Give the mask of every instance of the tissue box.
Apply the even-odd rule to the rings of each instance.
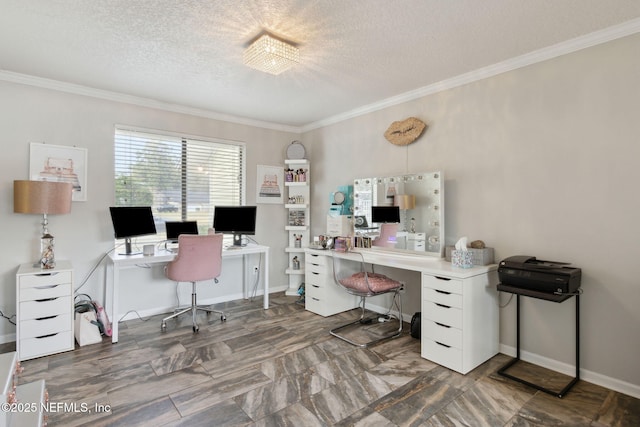
[[[472,257],[472,253],[470,251],[456,250],[454,249],[451,254],[452,264],[455,267],[465,268],[469,268],[473,267]]]
[[[494,248],[488,248],[478,249],[468,248],[468,250],[471,254],[473,265],[479,266],[493,264],[494,262]],[[447,246],[445,249],[445,257],[446,261],[452,262],[452,252],[456,248],[453,246]]]

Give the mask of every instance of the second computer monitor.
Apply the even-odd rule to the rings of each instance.
[[[399,207],[395,206],[372,206],[372,222],[377,223],[400,223],[400,218]]]
[[[197,221],[165,221],[166,229],[166,233],[167,241],[171,242],[176,243],[180,234],[198,234],[198,228]]]
[[[242,246],[242,235],[255,235],[257,206],[216,206],[214,210],[213,227],[216,233],[231,234],[233,237],[234,246]]]

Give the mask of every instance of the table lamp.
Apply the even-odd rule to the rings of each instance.
[[[51,269],[55,267],[54,244],[54,239],[48,230],[48,214],[66,214],[71,211],[72,193],[73,184],[65,182],[37,181],[21,180],[14,180],[14,213],[39,214],[43,214],[42,227],[42,235],[40,239],[40,260],[35,264],[44,269]]]
[[[400,194],[394,196],[394,206],[398,206],[398,207],[403,213],[403,227],[404,227],[403,231],[407,231],[407,210],[415,209],[416,203],[415,195]]]

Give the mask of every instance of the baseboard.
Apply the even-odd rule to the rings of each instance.
[[[15,342],[16,340],[16,334],[14,333],[10,334],[0,335],[0,344],[2,344],[10,342]]]
[[[640,399],[640,385],[631,384],[625,381],[610,377],[591,371],[581,368],[579,374],[580,379],[633,397]],[[568,364],[533,353],[521,350],[520,355],[521,360],[564,374],[573,377],[575,376],[575,365]],[[500,346],[500,352],[511,357],[515,357],[517,353],[516,348],[502,344]]]

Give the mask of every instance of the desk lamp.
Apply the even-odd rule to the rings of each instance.
[[[394,196],[394,206],[398,206],[403,213],[403,231],[407,231],[407,210],[414,209],[416,205],[415,200],[416,202],[415,195],[400,194]]]
[[[48,214],[66,214],[71,211],[72,193],[73,184],[66,182],[34,181],[23,180],[16,180],[14,183],[14,213],[39,214],[43,214],[42,227],[42,235],[40,239],[40,259],[35,265],[45,269],[51,269],[55,267],[54,244],[54,237],[48,232]]]

